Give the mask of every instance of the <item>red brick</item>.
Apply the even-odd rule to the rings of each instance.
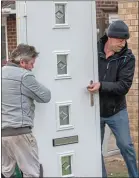
[[[108,13],[103,13],[101,9],[102,8],[108,7],[109,8],[118,7],[118,4],[116,0],[106,0],[104,1],[100,0],[96,0],[96,8],[97,22],[97,28],[100,28],[100,23],[99,19],[105,18],[104,19],[104,21],[106,25],[107,28],[109,24],[109,17]]]
[[[7,31],[8,45],[8,51],[10,52],[16,47],[17,43],[16,27],[16,18],[11,17],[7,17]]]

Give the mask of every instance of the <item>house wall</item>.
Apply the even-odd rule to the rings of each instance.
[[[101,38],[99,37],[103,36],[104,33],[106,28],[108,27],[109,23],[109,14],[112,13],[118,13],[118,1],[114,0],[96,0],[96,14],[97,20],[96,18],[97,24],[97,29],[99,29],[99,34],[98,38]]]
[[[136,58],[136,62],[135,73],[134,77],[133,84],[127,96],[127,102],[129,115],[130,125],[131,132],[135,147],[138,154],[138,131],[139,127],[138,122],[138,112],[139,114],[138,105],[138,97],[139,93],[138,82],[138,64],[139,46],[138,38],[139,40],[139,33],[138,29],[139,25],[139,2],[125,1],[119,0],[118,7],[118,12],[120,19],[124,20],[127,25],[129,26],[130,34],[131,37],[130,38],[128,41],[129,48],[133,50],[132,51]]]
[[[16,47],[17,43],[17,38],[16,34],[17,36],[16,31],[16,16],[14,13],[13,15],[9,15],[7,18],[7,32],[8,46],[8,51],[9,53]]]
[[[108,8],[117,8],[118,6],[118,1],[114,0],[96,0],[96,7],[97,15],[97,19],[105,17],[106,19],[105,23],[108,24],[109,23],[108,20],[108,12],[103,12],[102,8],[103,9]]]

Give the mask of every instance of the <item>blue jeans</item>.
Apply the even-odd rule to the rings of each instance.
[[[124,109],[122,110],[116,114],[108,118],[101,118],[101,145],[102,145],[104,137],[105,127],[106,123],[112,131],[116,139],[116,143],[119,149],[120,149],[121,155],[122,155],[127,166],[129,177],[134,178],[138,178],[139,176],[137,167],[136,156],[133,144],[131,139],[129,125],[128,114],[126,109]],[[106,178],[107,176],[107,175],[104,163],[103,154],[102,157],[102,176]]]

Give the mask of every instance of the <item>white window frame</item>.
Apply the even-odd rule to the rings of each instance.
[[[70,59],[70,50],[60,50],[58,51],[53,51],[53,53],[55,57],[55,65],[56,63],[55,67],[56,66],[55,71],[56,75],[55,73],[55,80],[67,79],[71,79],[72,78],[70,74],[69,59],[70,61],[69,57]],[[57,55],[67,55],[67,74],[58,75],[57,70]]]
[[[56,102],[56,119],[57,131],[67,130],[74,129],[72,118],[71,112],[72,114],[72,101],[65,101],[63,102]],[[59,112],[59,107],[62,106],[69,106],[69,124],[67,125],[62,125],[61,127],[60,123]]]
[[[7,17],[2,17],[2,22],[1,20],[2,24],[0,25],[5,27],[5,34],[6,48],[6,61],[8,61],[8,43],[7,30]]]
[[[53,3],[53,29],[69,29],[70,27],[68,23],[68,2],[64,1],[57,1]],[[58,4],[65,5],[65,23],[63,24],[56,24],[55,19],[55,5]]]
[[[69,152],[58,153],[59,160],[60,170],[59,168],[60,172],[60,177],[74,177],[74,161],[73,163],[74,159],[74,156],[75,152],[73,151],[67,151]],[[62,156],[63,158],[65,156],[71,156],[71,166],[72,174],[63,176],[62,173],[61,160]]]

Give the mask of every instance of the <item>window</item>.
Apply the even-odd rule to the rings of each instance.
[[[67,55],[57,55],[57,71],[58,75],[66,75],[67,73]]]
[[[67,2],[54,2],[54,16],[53,14],[54,18],[54,27],[52,28],[57,29],[66,28],[70,28],[68,24],[68,6]]]
[[[69,175],[73,174],[72,173],[71,164],[71,156],[64,156],[62,157],[61,157],[62,171],[62,176]]]
[[[73,163],[74,159],[73,161],[74,157],[74,151],[68,151],[70,152],[61,153],[59,154],[60,162],[60,167],[61,177],[74,177],[74,172],[73,174],[74,170],[73,171],[74,166]]]
[[[57,123],[57,128],[58,132],[60,130],[70,129],[73,129],[71,114],[71,109],[72,109],[71,107],[72,103],[71,101],[68,101],[64,102],[57,102],[56,105],[56,109],[57,117],[56,115]]]
[[[53,51],[54,55],[55,55],[56,67],[56,75],[55,79],[57,80],[66,79],[71,79],[70,72],[71,67],[70,66],[71,62],[70,61],[70,51],[68,50],[64,50],[62,51]]]
[[[55,4],[55,16],[56,24],[65,24],[65,4]]]
[[[60,125],[69,125],[69,106],[60,106],[59,109],[59,113]]]

